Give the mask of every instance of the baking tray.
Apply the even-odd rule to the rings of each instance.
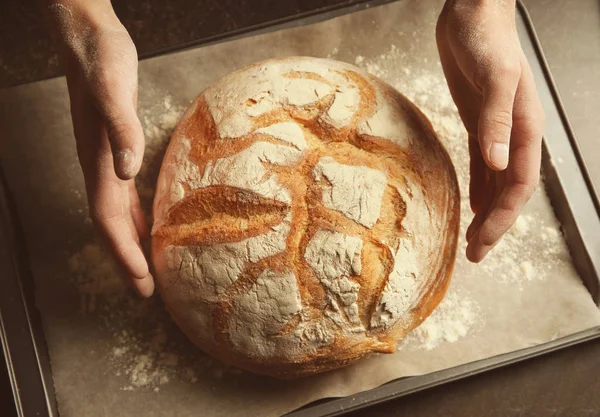
[[[530,18],[522,3],[518,2],[517,25],[522,46],[530,62],[537,84],[539,93],[547,118],[543,149],[543,161],[542,168],[547,192],[560,222],[576,268],[595,302],[600,306],[600,201],[592,183],[541,49]],[[59,416],[53,390],[51,369],[40,318],[33,299],[33,283],[18,218],[0,166],[0,302],[0,336],[8,367],[18,414],[22,416]],[[349,397],[321,400],[289,413],[287,417],[335,416],[510,364],[600,337],[600,328],[595,328],[547,343],[425,375],[400,379]],[[333,7],[272,22],[160,51],[156,54],[162,54],[276,30],[318,22],[373,6],[390,3],[390,0],[380,0],[373,2],[363,2],[345,7]],[[553,155],[560,156],[559,163],[554,163]]]

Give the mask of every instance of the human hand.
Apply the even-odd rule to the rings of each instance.
[[[475,216],[467,231],[467,258],[473,262],[480,262],[516,220],[521,209],[533,194],[539,182],[544,115],[531,70],[519,42],[515,24],[515,0],[447,0],[437,23],[436,36],[441,63],[452,95],[469,136],[470,168],[470,203]]]
[[[49,3],[50,18],[60,44],[62,60],[66,74],[71,106],[71,113],[79,160],[84,175],[91,217],[95,226],[111,251],[123,274],[141,296],[148,297],[153,293],[154,283],[140,242],[149,237],[148,230],[133,178],[138,172],[142,162],[144,147],[144,137],[142,127],[136,113],[137,99],[137,53],[131,38],[114,13],[109,0],[54,0]]]

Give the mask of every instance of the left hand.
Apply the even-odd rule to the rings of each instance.
[[[515,1],[481,0],[447,0],[437,24],[436,35],[441,62],[450,90],[468,134],[470,157],[470,203],[475,216],[467,231],[467,258],[473,262],[480,262],[514,223],[523,207],[535,191],[539,182],[544,115],[530,67],[520,45],[515,24]]]
[[[135,47],[129,35],[113,11],[109,0],[50,0],[48,8],[51,26],[56,35],[67,80],[73,125],[79,160],[84,176],[91,217],[99,234],[110,250],[124,278],[143,297],[150,297],[154,290],[154,283],[141,242],[149,237],[147,224],[140,203],[134,180],[141,166],[144,152],[144,136],[141,124],[136,114],[138,81],[137,74],[138,57]]]

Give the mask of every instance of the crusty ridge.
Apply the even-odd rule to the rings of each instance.
[[[455,174],[449,159],[425,117],[406,99],[390,87],[365,75],[348,69],[339,72],[359,87],[361,107],[347,127],[335,128],[324,122],[322,116],[333,104],[333,95],[327,95],[308,106],[283,106],[254,118],[251,132],[278,123],[292,121],[300,125],[308,145],[300,162],[291,166],[264,164],[292,194],[291,205],[265,198],[250,191],[227,186],[214,186],[188,192],[188,196],[170,209],[166,223],[154,233],[153,246],[154,253],[170,245],[208,245],[220,242],[233,242],[262,234],[291,214],[291,227],[286,244],[287,250],[246,266],[242,276],[221,295],[212,314],[216,335],[216,346],[198,343],[202,348],[223,359],[256,372],[286,376],[296,376],[346,365],[373,351],[388,352],[393,351],[397,340],[421,322],[441,300],[447,286],[455,255],[458,226],[458,191]],[[327,303],[323,287],[303,258],[308,242],[321,229],[343,230],[345,234],[362,237],[362,273],[350,277],[361,285],[358,299],[361,324],[367,329],[362,338],[354,339],[339,335],[335,341],[308,357],[278,357],[260,364],[242,354],[229,351],[228,329],[233,297],[249,288],[265,268],[282,271],[291,268],[298,282],[306,319],[321,319]],[[410,204],[397,190],[407,190],[407,182],[421,185],[429,211],[441,214],[440,230],[425,233],[436,233],[441,245],[441,253],[429,253],[431,259],[428,282],[422,290],[422,302],[413,309],[406,323],[393,329],[385,328],[372,329],[369,321],[395,261],[389,247],[395,247],[400,240],[409,238],[402,223]],[[315,183],[313,176],[314,167],[323,156],[348,165],[364,166],[384,172],[387,178],[380,218],[371,229],[321,205],[324,184]],[[200,96],[193,112],[182,123],[173,134],[190,138],[192,142],[190,157],[202,173],[208,161],[236,154],[259,141],[294,146],[269,135],[252,133],[233,139],[220,139],[205,98]],[[407,151],[385,139],[358,133],[356,126],[374,113],[377,105],[377,93],[372,85],[377,85],[383,92],[383,98],[404,109],[408,124],[421,135]],[[316,74],[294,71],[282,75],[288,77],[311,77],[322,82],[330,82]],[[280,330],[280,334],[291,333],[299,319],[298,315]],[[177,312],[171,307],[173,316],[185,332],[189,324],[177,321]]]

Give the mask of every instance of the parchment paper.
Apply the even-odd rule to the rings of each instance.
[[[84,187],[74,147],[65,79],[55,79],[0,92],[0,136],[3,144],[2,163],[15,198],[26,237],[36,286],[36,300],[43,319],[61,416],[217,416],[280,415],[319,398],[350,395],[400,377],[426,373],[549,341],[572,333],[600,325],[600,314],[573,268],[549,202],[542,188],[534,196],[517,225],[482,265],[471,265],[464,258],[465,241],[461,240],[459,257],[448,296],[428,321],[399,346],[397,354],[374,356],[350,368],[294,382],[281,382],[236,371],[211,360],[189,344],[169,320],[158,297],[145,301],[135,299],[115,276],[104,254],[97,248],[87,216]],[[469,221],[466,140],[446,89],[435,48],[434,28],[441,1],[405,1],[363,11],[310,26],[291,29],[151,59],[140,63],[140,113],[148,139],[146,162],[138,183],[144,205],[148,208],[157,171],[166,141],[179,113],[205,87],[227,72],[264,58],[292,55],[330,57],[358,64],[406,93],[428,114],[450,152],[458,170],[463,194],[463,234]]]

